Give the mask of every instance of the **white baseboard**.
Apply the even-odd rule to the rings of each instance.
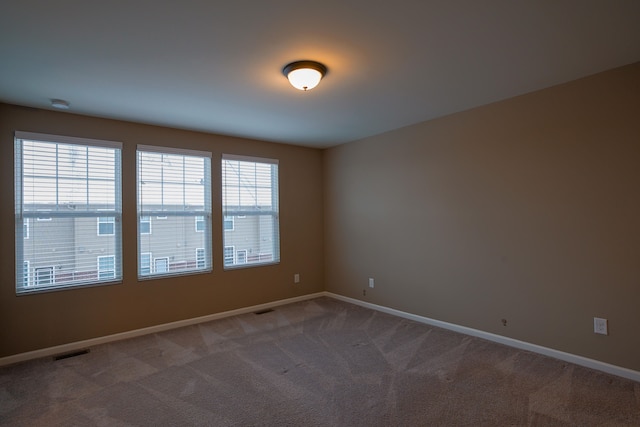
[[[325,291],[316,293],[213,314],[144,328],[41,349],[0,358],[0,367],[29,360],[68,353],[107,343],[197,324],[219,319],[253,312],[325,296],[407,319],[495,342],[516,348],[533,352],[635,381],[640,382],[640,372],[626,368],[518,340],[463,326],[437,320],[370,303],[356,299]]]
[[[545,347],[475,329],[429,318],[378,305],[352,298],[324,291],[324,295],[330,297],[343,301],[389,314],[426,324],[499,343],[512,347],[533,352],[589,368],[635,381],[640,382],[640,372],[626,368]]]
[[[267,309],[283,305],[320,297],[325,295],[324,291],[318,293],[310,294],[262,304],[218,313],[204,316],[167,323],[101,337],[94,338],[41,349],[0,358],[0,366],[4,366],[34,359],[69,353],[98,345],[178,328],[206,322],[222,318],[244,314]]]

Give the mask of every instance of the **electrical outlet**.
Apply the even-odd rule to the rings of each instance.
[[[296,273],[295,275],[294,273],[294,283],[296,283],[296,284],[300,282],[300,274]]]
[[[370,288],[374,288],[374,280],[373,278],[369,278],[368,281],[368,283]]]
[[[607,335],[608,335],[608,324],[607,319],[594,317],[594,333],[598,334]]]

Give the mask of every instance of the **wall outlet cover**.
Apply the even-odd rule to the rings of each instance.
[[[607,335],[608,335],[608,324],[607,319],[594,317],[594,333],[598,334]]]

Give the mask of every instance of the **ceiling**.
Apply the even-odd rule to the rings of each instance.
[[[246,0],[224,1],[200,0],[120,0],[100,1],[74,0],[3,0],[0,6],[0,102],[50,109],[50,99],[60,98],[72,104],[68,112],[314,147],[328,147],[544,88],[640,60],[640,0],[399,0],[393,1],[370,0]],[[280,71],[288,62],[307,59],[323,62],[330,70],[318,87],[305,93],[292,88]]]

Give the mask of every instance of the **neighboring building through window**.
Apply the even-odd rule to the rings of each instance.
[[[137,208],[139,217],[138,238],[138,278],[145,278],[211,271],[212,267],[211,242],[211,153],[182,149],[138,145],[137,150]],[[151,227],[152,216],[167,218],[160,221],[155,221]],[[154,258],[151,264],[151,252]]]
[[[23,293],[121,281],[121,143],[21,132],[15,132],[15,144],[16,280],[16,293]],[[101,274],[96,258],[98,253],[111,259],[109,275]]]
[[[278,263],[280,259],[278,181],[278,160],[223,154],[222,159],[222,181],[224,264],[225,268],[230,268],[260,264]]]

